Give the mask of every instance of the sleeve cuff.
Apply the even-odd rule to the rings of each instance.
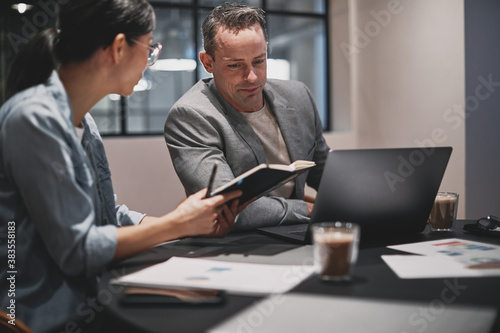
[[[302,223],[309,223],[310,219],[308,215],[307,203],[303,200],[291,199],[286,199],[287,209],[287,213],[279,224],[280,225],[284,225]]]
[[[87,265],[86,276],[93,276],[99,273],[112,262],[116,250],[117,242],[117,233],[116,226],[112,225],[105,225],[107,226],[94,227],[89,230],[89,235],[87,235],[87,239],[92,240],[92,244],[87,244],[88,251],[87,254]]]
[[[146,214],[141,213],[129,210],[127,206],[125,205],[120,205],[116,207],[116,216],[119,227],[120,226],[136,225],[139,224],[146,215]]]

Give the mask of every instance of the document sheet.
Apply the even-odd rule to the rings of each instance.
[[[382,258],[397,275],[401,278],[435,278],[458,277],[475,277],[500,276],[500,246],[454,238],[440,240],[397,245],[387,247],[396,250],[412,253],[417,255],[383,255]]]
[[[286,292],[294,287],[313,273],[314,267],[309,265],[275,265],[231,262],[192,258],[173,257],[166,261],[114,280],[113,283],[133,286],[154,287],[178,287],[219,289],[238,294],[269,294]]]
[[[229,333],[242,332],[265,333],[275,332],[300,333],[308,332],[321,333],[343,332],[354,333],[422,332],[429,333],[489,333],[494,322],[496,314],[495,309],[479,307],[466,307],[447,305],[437,312],[430,303],[403,302],[333,296],[288,293],[281,295],[272,295],[239,312],[225,321],[207,331],[211,333]]]

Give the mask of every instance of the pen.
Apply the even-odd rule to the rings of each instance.
[[[218,164],[219,163],[215,162],[213,167],[212,172],[210,177],[208,186],[205,198],[207,198],[211,197],[211,194],[214,181],[218,165]]]

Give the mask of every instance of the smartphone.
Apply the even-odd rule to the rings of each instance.
[[[209,289],[184,289],[172,288],[168,289],[164,288],[129,287],[124,292],[120,301],[125,304],[179,304],[193,305],[210,304],[222,304],[225,300],[225,293],[223,290]]]

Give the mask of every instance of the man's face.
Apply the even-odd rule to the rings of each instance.
[[[237,110],[241,112],[255,111],[260,110],[263,106],[263,96],[262,91],[266,82],[267,68],[267,43],[260,25],[257,24],[248,29],[240,31],[236,34],[224,28],[219,28],[216,37],[216,41],[217,47],[215,53],[215,59],[204,52],[200,52],[200,58],[207,71],[213,75],[216,86],[219,92],[225,100]]]

